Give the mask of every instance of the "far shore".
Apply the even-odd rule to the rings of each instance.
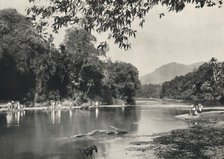
[[[33,107],[25,107],[21,109],[12,109],[4,108],[0,108],[0,112],[5,112],[9,111],[13,112],[14,110],[14,112],[18,111],[22,111],[37,110],[65,110],[78,109],[82,109],[86,107],[84,106],[63,106],[54,108],[46,106],[35,106]],[[128,105],[102,105],[98,106],[89,106],[85,108],[87,109],[96,108],[109,107],[107,108],[112,107],[125,107]]]
[[[101,107],[118,107],[135,106],[133,105],[116,104],[114,105],[105,105],[105,104],[97,106],[93,106],[89,104],[89,105],[86,103],[83,104],[85,105],[74,106],[70,106],[71,104],[69,100],[69,105],[66,100],[66,104],[64,104],[62,103],[60,107],[56,107],[54,108],[50,106],[46,105],[46,103],[40,104],[39,103],[34,106],[25,106],[24,108],[20,109],[9,109],[5,106],[1,107],[3,105],[7,105],[5,104],[1,104],[0,107],[0,112],[7,111],[13,111],[34,110],[61,110],[78,109],[85,109]],[[203,109],[205,114],[205,112],[216,111],[224,111],[224,106],[206,106]],[[198,116],[194,117],[191,116],[191,117],[187,114],[182,114],[175,117],[183,120],[191,118],[198,118]],[[190,105],[188,103],[187,105],[182,107],[186,109],[187,110],[189,106],[190,109]],[[177,105],[181,107],[183,105]]]
[[[4,108],[0,108],[0,111],[19,111],[34,110],[58,110],[73,109],[78,109],[82,108],[79,106],[78,108],[77,106],[67,107],[53,108],[52,108],[45,106],[37,106],[33,107],[25,107],[21,109],[12,109]]]

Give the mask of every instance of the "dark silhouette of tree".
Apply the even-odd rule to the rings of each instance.
[[[52,43],[53,37],[47,40],[32,25],[25,17],[19,14],[15,9],[0,10],[0,72],[1,76],[0,81],[0,98],[15,99],[20,100],[33,101],[34,103],[41,102],[52,99],[57,100],[66,98],[70,98],[84,101],[95,100],[106,101],[105,98],[107,98],[104,93],[106,92],[110,94],[109,98],[120,99],[124,100],[128,103],[133,100],[135,93],[135,89],[138,88],[139,83],[138,78],[138,72],[136,68],[130,64],[122,63],[102,62],[99,58],[102,54],[105,55],[107,44],[103,42],[104,48],[95,48],[94,43],[97,39],[84,29],[68,29],[66,33],[64,43],[59,46],[61,47],[57,50]]]
[[[47,41],[42,38],[39,34],[33,27],[31,23],[27,21],[25,17],[19,14],[16,10],[12,9],[6,9],[0,11],[0,18],[1,24],[0,39],[0,49],[2,57],[0,60],[3,69],[2,70],[2,77],[6,77],[7,72],[7,68],[13,68],[11,76],[21,82],[21,83],[14,82],[15,86],[22,90],[18,85],[24,86],[25,90],[21,92],[17,90],[19,95],[18,97],[14,94],[11,94],[13,98],[21,98],[27,93],[31,91],[31,88],[35,92],[36,96],[42,94],[47,81],[54,71],[54,62],[51,60],[49,60],[49,46]],[[10,89],[4,88],[8,91],[13,90],[13,88]],[[4,81],[8,81],[5,78]],[[21,81],[19,80],[21,77]],[[25,84],[27,81],[27,85]]]

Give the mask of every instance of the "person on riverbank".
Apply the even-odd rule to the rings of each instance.
[[[56,104],[54,100],[50,100],[50,102],[51,108],[55,109],[56,108]]]
[[[11,101],[7,103],[7,106],[8,110],[12,109],[12,102]]]
[[[17,109],[19,110],[21,107],[20,106],[20,102],[18,101],[15,102],[16,108]]]
[[[15,102],[13,101],[11,101],[11,109],[15,109],[16,107]]]
[[[99,102],[97,100],[95,103],[95,107],[98,107],[99,106]]]
[[[198,104],[197,107],[197,109],[198,113],[202,113],[203,105],[202,104]]]
[[[59,99],[57,102],[57,108],[61,108],[61,101]]]
[[[197,106],[194,106],[193,111],[193,116],[197,116],[198,115]]]
[[[191,105],[190,111],[190,115],[197,116],[198,112],[197,111],[196,105]]]

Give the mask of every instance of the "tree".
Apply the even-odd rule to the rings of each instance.
[[[77,29],[73,28],[67,30],[64,42],[58,51],[52,43],[52,39],[45,40],[43,37],[24,16],[20,15],[15,9],[0,10],[0,20],[1,24],[0,31],[0,72],[1,76],[0,81],[0,99],[13,99],[22,101],[26,97],[26,101],[43,102],[47,100],[57,100],[66,98],[81,99],[84,101],[93,100],[98,100],[105,101],[105,90],[113,95],[114,100],[119,98],[125,100],[126,100],[129,104],[135,94],[135,90],[139,85],[137,69],[130,64],[122,63],[104,63],[100,61],[98,55],[101,55],[105,50],[101,48],[97,49],[94,45],[95,39],[90,33],[83,29]],[[108,79],[112,79],[113,83],[107,83]]]
[[[1,57],[0,62],[2,67],[1,70],[1,74],[4,84],[8,85],[7,82],[13,79],[8,79],[7,75],[11,74],[17,82],[13,82],[15,83],[14,89],[10,87],[8,88],[4,87],[4,91],[8,91],[12,89],[17,94],[11,93],[7,94],[15,99],[20,99],[25,96],[26,93],[30,94],[32,101],[34,98],[34,94],[40,96],[45,94],[45,86],[48,80],[55,70],[55,64],[49,56],[49,43],[45,40],[42,37],[33,27],[31,23],[27,21],[25,17],[19,14],[16,10],[12,9],[6,9],[0,11],[0,22],[1,26],[0,35],[0,45]],[[55,52],[55,48],[53,51]]]
[[[156,84],[148,84],[144,85],[141,85],[140,89],[137,91],[136,96],[142,98],[160,98],[161,86],[162,85]]]
[[[224,103],[224,79],[223,72],[224,64],[220,62],[216,61],[218,60],[214,58],[212,58],[209,62],[202,65],[194,72],[189,73],[184,76],[177,77],[174,79],[170,81],[163,83],[161,93],[161,97],[166,97],[176,99],[185,99],[197,101],[218,101]]]
[[[213,78],[216,83],[217,81],[217,72],[218,62],[216,58],[212,57],[212,58],[209,63],[212,67],[213,71]]]
[[[108,38],[113,38],[116,44],[117,42],[120,48],[129,49],[131,45],[128,40],[131,36],[136,36],[136,30],[132,29],[132,24],[135,19],[139,19],[139,25],[142,27],[145,21],[145,17],[148,12],[152,8],[157,5],[162,5],[168,7],[168,11],[174,11],[178,12],[184,9],[186,5],[191,3],[195,4],[195,8],[202,8],[205,6],[211,7],[216,5],[221,7],[223,0],[75,0],[47,0],[47,3],[43,2],[44,5],[40,5],[41,2],[35,3],[36,0],[28,0],[33,3],[33,6],[27,10],[27,14],[29,15],[29,19],[32,21],[40,20],[40,24],[46,25],[46,21],[49,17],[53,17],[53,21],[52,26],[54,31],[56,32],[63,26],[74,25],[78,25],[88,31],[94,30],[98,32],[109,32]],[[165,15],[163,13],[159,15]]]
[[[104,95],[108,96],[105,98],[109,101],[113,101],[113,99],[120,99],[124,101],[128,104],[133,104],[134,102],[133,98],[136,94],[136,90],[140,87],[140,82],[138,76],[138,70],[132,65],[128,63],[120,62],[118,62],[112,63],[110,60],[106,65],[108,71],[103,74],[107,74],[103,80],[103,89]],[[111,99],[108,99],[110,95]]]
[[[101,82],[103,77],[103,64],[99,59],[98,57],[99,53],[97,49],[95,48],[94,43],[96,40],[96,38],[90,34],[90,33],[83,29],[72,28],[67,30],[66,29],[66,33],[63,45],[65,46],[65,48],[66,52],[69,57],[68,61],[65,65],[69,66],[66,69],[66,74],[68,81],[68,86],[67,84],[68,91],[71,97],[76,99],[80,98],[84,98],[84,99],[88,98],[93,99],[100,95]]]

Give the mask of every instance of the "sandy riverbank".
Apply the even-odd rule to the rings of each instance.
[[[206,112],[202,114],[196,118],[191,118],[190,122],[194,125],[186,129],[174,130],[170,132],[161,135],[153,140],[150,144],[149,150],[154,150],[154,153],[158,158],[171,159],[223,159],[224,153],[224,142],[223,138],[224,134],[224,111],[212,111],[210,112]]]
[[[224,153],[224,142],[223,138],[224,134],[224,111],[220,111],[220,108],[215,111],[208,111],[203,113],[196,117],[185,118],[190,115],[186,114],[176,116],[182,120],[186,120],[191,126],[185,129],[180,129],[169,132],[162,133],[151,136],[151,141],[138,141],[130,144],[136,145],[132,151],[137,151],[142,153],[138,156],[141,158],[154,159],[223,159]]]

